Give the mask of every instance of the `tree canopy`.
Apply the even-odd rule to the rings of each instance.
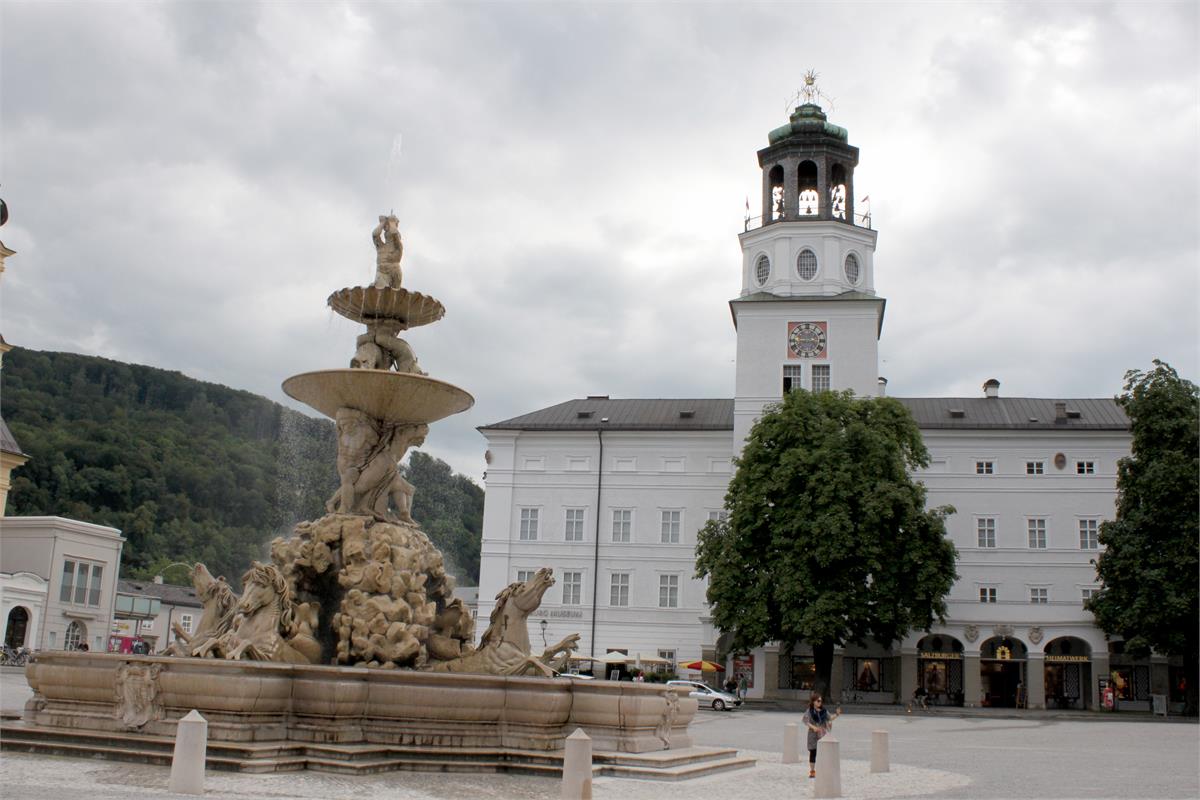
[[[9,515],[56,515],[118,527],[126,538],[122,556],[122,577],[148,578],[162,573],[174,562],[204,561],[214,574],[223,574],[236,582],[252,560],[266,557],[266,543],[276,535],[289,535],[296,522],[324,515],[324,503],[337,487],[335,429],[330,420],[311,418],[251,393],[193,379],[176,372],[74,354],[14,349],[4,357],[3,415],[30,461],[15,471],[8,501]],[[452,473],[448,465],[424,453],[412,453],[407,477],[417,488],[413,514],[465,583],[478,580],[483,491],[468,478]],[[167,576],[180,581],[184,573],[176,568]]]
[[[709,579],[708,596],[716,628],[731,635],[732,648],[741,652],[776,640],[790,649],[803,640],[814,647],[819,684],[828,687],[834,646],[871,639],[887,644],[945,617],[945,597],[954,582],[956,551],[945,531],[944,518],[953,508],[925,509],[926,487],[910,477],[910,470],[927,465],[928,454],[915,421],[899,402],[890,398],[856,399],[850,392],[791,391],[779,405],[768,408],[750,433],[725,499],[728,520],[709,522],[698,536],[697,574]]]
[[[1152,648],[1163,654],[1182,654],[1186,659],[1188,680],[1187,713],[1196,714],[1200,656],[1200,512],[1200,395],[1195,384],[1181,377],[1167,364],[1156,359],[1150,372],[1131,370],[1125,374],[1124,392],[1116,399],[1130,419],[1132,434],[1131,455],[1118,463],[1116,519],[1101,524],[1098,541],[1104,548],[1096,563],[1102,589],[1088,604],[1104,632],[1124,638],[1126,651],[1143,656]]]

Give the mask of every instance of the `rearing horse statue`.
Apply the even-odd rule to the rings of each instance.
[[[254,562],[243,578],[244,590],[237,606],[237,614],[230,629],[222,635],[210,638],[192,650],[192,655],[200,657],[222,656],[229,660],[243,659],[292,663],[312,663],[309,657],[292,645],[296,612],[290,588],[279,569],[272,564]]]
[[[435,672],[459,672],[504,675],[535,675],[552,676],[563,668],[578,643],[579,634],[573,634],[545,650],[541,656],[531,656],[527,624],[528,616],[539,607],[544,594],[555,582],[550,568],[541,568],[527,581],[510,584],[497,595],[489,626],[482,638],[479,649],[462,657],[437,664],[430,669]]]

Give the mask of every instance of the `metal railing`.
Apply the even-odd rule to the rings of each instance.
[[[844,219],[836,218],[826,220],[817,214],[807,215],[775,218],[764,222],[763,216],[745,216],[744,221],[744,232],[760,228],[767,224],[795,221],[825,221],[848,222]],[[864,213],[855,213],[853,217],[855,226],[873,230],[871,213],[869,211]]]

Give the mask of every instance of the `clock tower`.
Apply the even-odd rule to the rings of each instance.
[[[768,146],[757,153],[762,172],[762,217],[747,220],[746,231],[739,236],[743,256],[741,293],[730,305],[738,337],[734,418],[734,446],[737,453],[765,404],[779,402],[786,391],[801,388],[812,391],[849,389],[862,396],[878,393],[878,342],[886,302],[874,292],[874,255],[877,233],[871,229],[869,215],[855,211],[853,175],[860,153],[848,143],[847,130],[829,122],[817,99],[814,74],[806,75],[805,100],[791,115],[788,123],[768,133]]]

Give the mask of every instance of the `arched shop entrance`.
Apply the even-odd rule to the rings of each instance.
[[[1044,683],[1046,709],[1082,709],[1087,707],[1088,688],[1091,684],[1090,646],[1079,638],[1067,636],[1054,639],[1045,646]]]
[[[1124,641],[1110,641],[1108,646],[1110,663],[1108,676],[1099,676],[1102,680],[1107,678],[1107,685],[1112,687],[1116,708],[1137,709],[1149,709],[1151,689],[1151,661],[1147,658],[1139,658],[1125,652]]]
[[[923,637],[918,643],[918,685],[924,689],[929,705],[949,705],[962,706],[964,698],[963,687],[963,644],[955,638],[944,634],[933,634]]]
[[[8,614],[4,644],[11,649],[18,649],[26,646],[26,641],[29,618],[29,611],[21,606],[16,606]]]
[[[981,705],[988,707],[1026,707],[1025,689],[1028,685],[1025,673],[1026,668],[1027,650],[1023,643],[1012,637],[992,637],[984,642],[980,649],[980,674],[982,698]]]

